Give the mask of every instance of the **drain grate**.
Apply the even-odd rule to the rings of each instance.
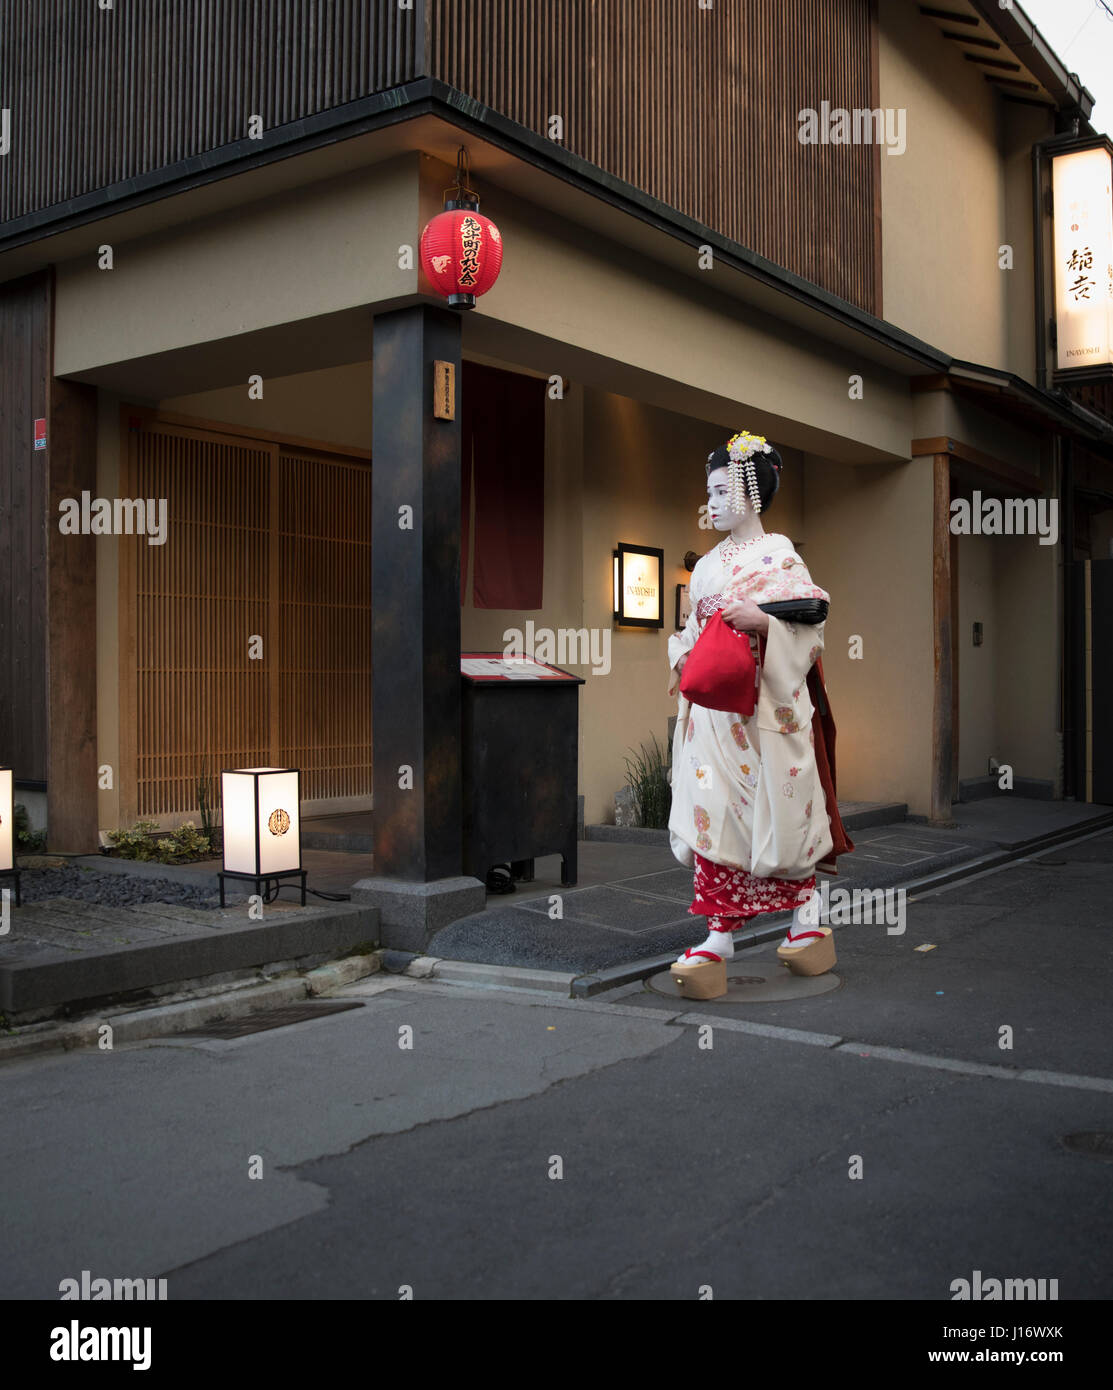
[[[319,1002],[291,1005],[260,1011],[242,1018],[214,1022],[207,1026],[184,1031],[177,1036],[231,1039],[280,1027],[287,1026],[349,1010],[363,1007],[362,1001],[347,1002]]]
[[[1072,1152],[1101,1159],[1113,1160],[1113,1132],[1088,1131],[1069,1134],[1063,1137],[1061,1142]]]

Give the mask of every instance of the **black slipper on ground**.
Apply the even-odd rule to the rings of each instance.
[[[487,873],[485,884],[488,892],[494,894],[504,894],[516,892],[509,865],[496,865]]]

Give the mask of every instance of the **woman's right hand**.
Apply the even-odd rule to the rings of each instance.
[[[676,665],[671,672],[667,693],[670,697],[676,695],[679,689],[681,673],[690,653],[684,652],[678,660]]]

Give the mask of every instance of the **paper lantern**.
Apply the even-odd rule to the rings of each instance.
[[[254,880],[257,886],[263,880],[294,876],[302,877],[302,903],[305,899],[304,874],[301,864],[300,815],[300,772],[296,769],[262,767],[222,771],[223,842],[223,873],[220,879],[223,906],[224,876]]]
[[[15,906],[20,906],[20,871],[15,868],[14,801],[14,773],[12,768],[0,768],[0,878],[15,880]],[[5,933],[8,929],[8,899],[6,895],[10,890],[4,889],[5,894],[0,912],[2,916],[2,928]]]
[[[474,309],[477,296],[487,292],[494,284],[500,272],[502,259],[502,240],[498,227],[478,210],[478,198],[465,196],[458,201],[453,200],[427,224],[421,235],[420,252],[423,270],[438,292],[445,296],[450,307],[461,309]]]

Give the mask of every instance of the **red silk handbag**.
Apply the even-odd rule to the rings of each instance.
[[[751,650],[749,633],[736,631],[724,621],[720,609],[709,619],[691,651],[681,673],[680,692],[688,701],[716,711],[737,713],[748,717],[755,711],[757,692],[757,667]]]

